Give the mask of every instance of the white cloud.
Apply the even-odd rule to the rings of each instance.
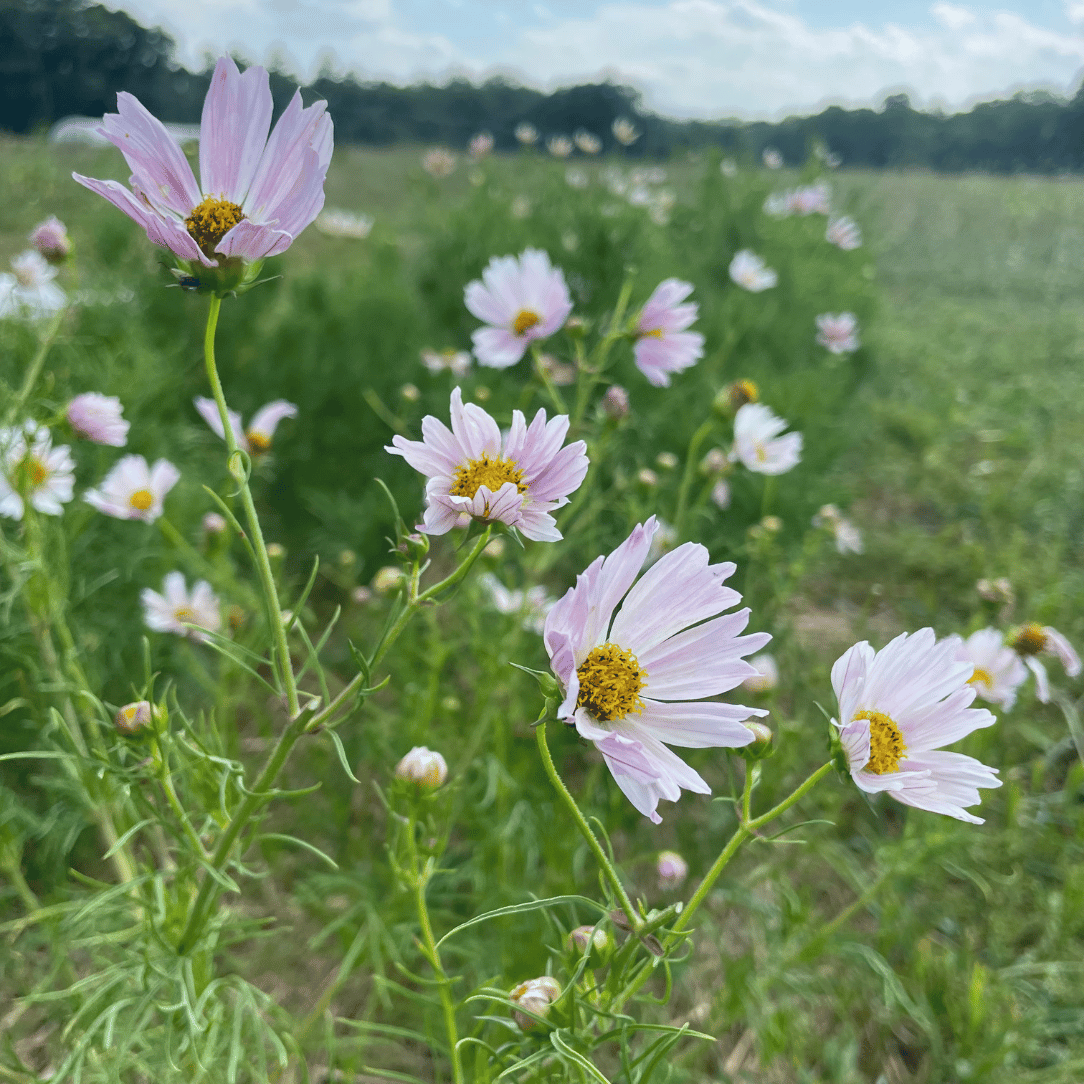
[[[958,30],[973,24],[977,21],[977,16],[969,9],[956,5],[944,2],[934,3],[930,10],[934,18],[949,30]]]

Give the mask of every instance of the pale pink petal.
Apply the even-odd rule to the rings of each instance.
[[[259,409],[252,418],[247,430],[247,434],[259,436],[270,442],[273,437],[279,423],[283,419],[296,417],[298,412],[297,406],[285,400],[274,400]]]
[[[505,328],[483,327],[472,332],[472,341],[476,358],[481,365],[494,368],[507,368],[519,362],[527,348],[528,342],[526,338],[517,336]]]
[[[238,257],[248,262],[252,262],[280,254],[288,248],[294,239],[294,235],[269,225],[261,225],[249,219],[241,219],[218,243],[214,251],[226,257]]]

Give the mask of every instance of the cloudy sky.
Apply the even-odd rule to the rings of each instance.
[[[499,72],[545,89],[608,76],[638,87],[650,109],[679,117],[772,117],[813,110],[826,103],[866,104],[879,102],[885,92],[908,90],[917,104],[953,109],[1021,87],[1073,91],[1084,68],[1084,0],[1008,0],[996,4],[919,0],[657,0],[187,0],[105,0],[147,24],[161,25],[177,40],[184,63],[201,65],[204,55],[230,49],[256,62],[280,55],[290,69],[308,78],[327,63],[336,71],[403,83],[421,79],[441,81],[458,74],[476,80]]]

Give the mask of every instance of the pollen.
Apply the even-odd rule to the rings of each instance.
[[[245,217],[242,207],[229,201],[213,196],[208,196],[194,209],[184,221],[187,231],[207,256],[213,256],[217,245],[227,233]]]
[[[612,643],[593,648],[577,671],[579,682],[578,708],[584,708],[597,720],[607,722],[618,720],[630,714],[641,714],[644,704],[639,694],[646,684],[647,673],[641,667],[631,651]]]
[[[495,495],[507,481],[515,484],[520,494],[526,493],[528,488],[523,479],[523,470],[517,467],[515,461],[483,454],[479,459],[474,459],[456,468],[449,492],[454,496],[474,497],[480,487],[485,486]]]
[[[1048,636],[1037,623],[1028,623],[1022,626],[1011,643],[1014,650],[1021,656],[1037,655],[1047,648]]]
[[[653,328],[655,329],[648,330],[641,333],[641,338],[655,338],[661,340],[664,336],[664,330],[661,328]]]
[[[24,480],[24,484],[30,489],[36,489],[46,482],[49,476],[49,470],[37,457],[31,454],[26,456],[19,465],[17,470]]]
[[[183,623],[187,622],[191,624],[193,615],[192,611],[189,607],[183,606],[177,608],[174,612],[174,617],[178,622]]]
[[[513,322],[512,329],[517,336],[522,336],[532,328],[541,323],[541,318],[538,314],[531,310],[523,309],[518,312]]]
[[[968,679],[968,683],[973,684],[982,684],[992,688],[993,684],[993,680],[991,674],[986,670],[979,667],[975,667],[972,676]]]
[[[264,433],[253,430],[248,430],[246,436],[251,450],[256,453],[263,453],[270,449],[272,441],[270,437]]]
[[[866,769],[878,775],[898,772],[900,762],[906,752],[902,734],[897,724],[888,716],[880,712],[860,711],[854,717],[870,721],[870,754]]]
[[[147,511],[152,505],[154,500],[153,495],[149,490],[141,489],[132,494],[130,498],[130,505],[135,509],[139,511]]]

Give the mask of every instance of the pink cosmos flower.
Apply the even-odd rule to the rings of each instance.
[[[29,237],[30,242],[39,253],[50,263],[63,263],[72,252],[72,244],[65,225],[55,216],[51,216],[34,228]]]
[[[476,404],[463,404],[461,389],[456,386],[451,395],[450,409],[451,431],[433,415],[422,420],[423,440],[417,443],[396,435],[387,451],[401,456],[415,469],[428,476],[424,520],[418,529],[437,536],[475,519],[512,525],[533,541],[555,541],[562,538],[550,513],[568,503],[568,495],[580,487],[588,468],[585,442],[579,440],[561,448],[569,427],[569,417],[561,415],[547,422],[546,410],[540,408],[529,427],[522,412],[514,410],[511,428],[504,440],[494,419]]]
[[[730,277],[736,284],[753,293],[757,293],[775,286],[778,281],[777,271],[768,267],[762,257],[749,250],[741,250],[736,253],[729,266]]]
[[[481,281],[474,280],[465,287],[465,304],[470,312],[489,326],[476,330],[472,336],[476,356],[481,364],[496,368],[507,368],[520,360],[530,342],[547,338],[563,326],[572,310],[572,302],[561,269],[552,267],[546,252],[529,248],[518,257],[494,257],[483,273]]]
[[[1000,787],[995,770],[963,754],[943,751],[939,748],[997,720],[988,710],[969,708],[977,693],[971,682],[975,666],[959,658],[960,640],[954,636],[938,642],[932,629],[926,628],[910,635],[903,632],[878,653],[865,641],[852,646],[834,665],[831,676],[839,707],[839,722],[834,720],[854,783],[866,793],[886,792],[902,803],[974,823],[983,823],[964,809],[981,801],[978,788]]]
[[[659,824],[658,800],[677,801],[681,789],[710,794],[706,781],[668,748],[667,744],[690,748],[741,747],[754,740],[743,721],[766,711],[703,699],[729,691],[757,671],[742,658],[762,648],[771,639],[767,633],[739,636],[748,623],[749,609],[718,617],[742,598],[722,583],[736,570],[734,563],[710,564],[707,548],[690,541],[663,556],[633,585],[648,555],[658,525],[654,517],[639,526],[610,556],[597,558],[549,613],[543,636],[553,670],[566,692],[557,716],[575,725],[579,734],[596,745],[620,788],[638,810]]]
[[[488,131],[481,131],[471,138],[468,149],[470,155],[474,158],[481,158],[491,153],[494,147],[494,136]]]
[[[1041,654],[1052,654],[1060,661],[1068,677],[1077,677],[1081,672],[1082,666],[1080,657],[1065,636],[1050,626],[1039,626],[1035,623],[1028,623],[1019,628],[1009,643],[1032,672],[1036,682],[1036,695],[1040,702],[1047,703],[1050,698],[1050,685],[1045,666],[1037,656]]]
[[[117,397],[107,396],[94,392],[77,395],[68,406],[66,414],[68,422],[77,433],[95,443],[123,448],[131,424],[123,419],[121,402]]]
[[[221,257],[253,262],[283,252],[320,211],[324,201],[323,186],[333,147],[332,123],[321,100],[304,109],[299,90],[268,136],[273,106],[267,70],[252,66],[242,74],[229,56],[217,61],[203,109],[200,138],[200,182],[198,186],[182,149],[156,118],[130,93],[118,93],[118,113],[105,115],[100,132],[120,149],[132,171],[130,191],[115,181],[104,181],[73,174],[75,180],[109,200],[145,229],[151,241],[184,259],[214,268]]]
[[[826,215],[830,214],[831,190],[823,181],[811,185],[801,186],[795,189],[790,194],[791,206],[795,214],[806,216],[815,213]]]
[[[736,412],[734,422],[734,445],[731,454],[731,461],[740,461],[749,471],[771,475],[782,474],[793,468],[800,460],[803,440],[801,433],[793,432],[780,436],[790,423],[777,416],[764,404],[751,402],[743,405]]]
[[[232,431],[238,447],[251,454],[261,454],[270,449],[275,431],[280,421],[297,416],[298,410],[296,405],[284,400],[275,400],[260,408],[253,416],[247,429],[243,427],[240,414],[232,410],[228,411]],[[214,433],[221,439],[226,439],[217,405],[214,400],[203,397],[195,397],[194,403],[201,416]]]
[[[861,229],[852,218],[844,216],[829,221],[826,231],[826,240],[843,250],[854,250],[862,245]]]
[[[162,515],[164,498],[180,478],[180,472],[173,464],[161,458],[151,467],[142,455],[129,455],[120,459],[107,475],[98,489],[87,490],[84,500],[103,513],[118,519],[139,519],[150,524]]]
[[[836,314],[826,313],[816,316],[815,322],[818,329],[816,341],[834,354],[842,354],[852,352],[859,348],[858,323],[856,316],[849,312]]]
[[[204,630],[216,632],[221,628],[219,601],[207,581],[200,580],[188,591],[184,575],[178,570],[165,575],[162,595],[146,587],[141,594],[145,624],[153,631],[170,632],[180,636],[187,636],[197,642],[206,642],[209,638]]]
[[[653,385],[661,387],[670,386],[670,372],[679,372],[693,365],[703,355],[704,337],[699,333],[685,330],[697,319],[698,307],[696,303],[680,304],[694,290],[691,284],[672,278],[663,281],[655,290],[646,303],[637,321],[636,328],[637,339],[634,346],[635,363]]]

